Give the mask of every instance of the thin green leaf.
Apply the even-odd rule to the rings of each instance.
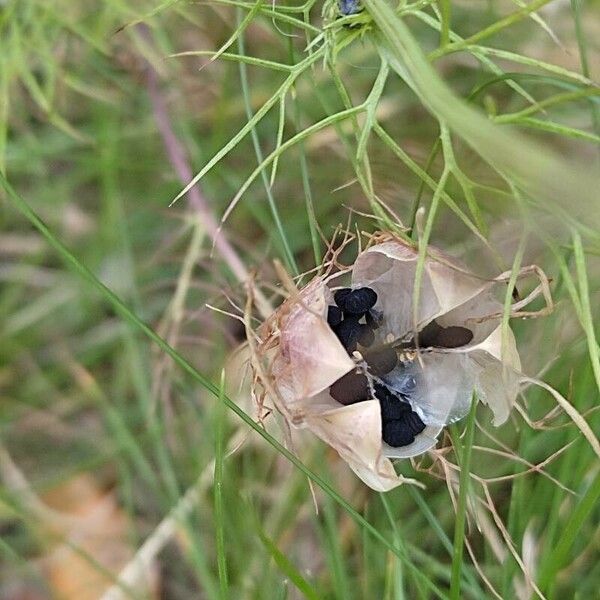
[[[571,218],[585,215],[600,227],[600,213],[590,216],[588,208],[596,203],[596,191],[600,186],[600,174],[590,172],[577,165],[568,163],[544,148],[532,143],[522,137],[495,126],[485,117],[456,96],[440,78],[425,58],[421,49],[402,20],[398,18],[384,0],[363,0],[381,31],[373,38],[380,52],[390,60],[390,64],[418,95],[422,102],[440,122],[444,122],[461,137],[504,177],[510,177],[513,182],[534,198],[543,200],[545,208],[563,214],[567,206]]]
[[[223,470],[224,446],[223,442],[224,432],[224,414],[222,408],[224,405],[225,374],[222,370],[219,391],[219,400],[216,412],[215,443],[214,491],[215,534],[218,575],[219,579],[221,600],[229,600],[229,591],[227,569],[227,561],[225,551],[225,538],[224,534],[225,512],[223,501]]]
[[[473,397],[471,408],[467,419],[465,437],[460,460],[459,495],[457,504],[454,534],[454,552],[452,560],[452,574],[450,588],[450,598],[453,600],[460,600],[461,596],[461,583],[466,517],[467,506],[470,478],[470,469],[471,453],[473,444],[475,428],[475,417],[477,405],[477,401]],[[454,444],[458,444],[458,436],[454,436]]]
[[[247,55],[223,52],[219,57],[221,59],[237,62],[243,62],[255,66],[263,67],[277,71],[280,71],[288,73],[292,71],[294,67],[292,65],[288,65],[281,63]],[[204,51],[187,51],[175,53],[168,56],[171,58],[176,58],[192,56],[205,56],[212,57],[216,54],[215,51]]]
[[[452,44],[431,52],[429,56],[432,60],[456,51],[465,49],[465,47],[478,43],[479,41],[492,36],[502,30],[515,24],[553,0],[535,0],[528,5],[510,14],[467,38],[462,42]]]
[[[600,144],[600,136],[595,134],[549,121],[528,117],[522,117],[508,122],[538,130],[557,134],[575,139],[579,139],[596,144]]]
[[[556,575],[565,565],[568,559],[568,555],[573,545],[577,539],[584,524],[592,512],[597,506],[600,499],[600,474],[597,474],[578,504],[570,513],[569,517],[562,530],[561,535],[556,546],[552,549],[548,559],[544,563],[541,568],[538,578],[538,585],[540,589],[545,590]]]
[[[296,587],[308,600],[322,600],[322,597],[318,593],[302,575],[291,561],[283,554],[272,540],[271,540],[257,523],[256,525],[258,534],[264,546],[271,556],[281,571]]]
[[[379,72],[371,90],[365,102],[366,110],[366,118],[359,139],[356,152],[356,161],[359,163],[364,160],[368,142],[371,132],[376,120],[376,112],[389,72],[389,66],[385,61],[381,61]]]
[[[301,75],[303,71],[309,67],[322,57],[324,51],[317,51],[302,62],[295,66],[294,70],[279,87],[275,92],[246,123],[208,162],[177,195],[170,203],[171,206],[188,192],[190,188],[197,184],[202,178],[207,173],[243,139],[248,133],[252,131],[259,122],[289,89],[297,78]]]

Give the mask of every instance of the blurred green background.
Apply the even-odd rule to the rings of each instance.
[[[425,236],[484,275],[494,275],[516,263],[540,265],[550,277],[556,308],[551,316],[513,323],[526,373],[549,382],[582,414],[597,437],[600,373],[598,341],[600,274],[599,188],[588,184],[600,174],[599,1],[421,0],[392,6],[451,93],[446,107],[431,108],[426,93],[439,82],[428,72],[422,76],[409,85],[392,70],[380,91],[372,88],[381,72],[379,54],[407,41],[376,20],[383,0],[369,0],[359,13],[342,18],[336,3],[127,1],[0,0],[0,169],[16,193],[0,192],[0,595],[1,599],[183,598],[594,598],[600,584],[600,469],[591,445],[545,389],[526,388],[508,424],[494,430],[486,407],[478,407],[474,446],[463,449],[463,422],[441,440],[449,464],[459,465],[470,451],[472,475],[468,495],[459,500],[459,473],[427,457],[397,467],[426,487],[403,486],[383,496],[365,488],[334,453],[310,437],[302,438],[301,461],[333,488],[315,487],[317,513],[306,476],[223,405],[197,376],[181,369],[103,292],[75,272],[82,264],[216,387],[225,368],[227,394],[253,415],[244,354],[236,351],[245,336],[241,322],[219,311],[241,315],[245,303],[244,274],[254,273],[268,302],[281,301],[273,259],[279,259],[292,275],[310,272],[320,261],[337,226],[368,233],[391,227],[415,238],[415,209],[424,207]],[[467,104],[502,132],[513,126],[512,148],[526,176],[518,178],[504,167],[506,140],[495,134],[474,145],[460,107]],[[213,245],[214,229],[257,165],[296,135],[295,141],[250,182]],[[190,193],[169,205],[191,178],[228,143],[231,147]],[[269,102],[274,106],[242,137],[239,133]],[[35,214],[49,229],[45,238],[35,226]],[[71,260],[55,248],[58,241],[72,253]],[[226,53],[211,62],[211,53],[225,46]],[[556,178],[556,198],[544,194]],[[111,586],[126,566],[121,588]]]

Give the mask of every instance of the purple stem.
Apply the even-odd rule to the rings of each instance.
[[[186,156],[186,152],[173,130],[164,98],[160,90],[156,71],[151,63],[147,61],[147,87],[156,123],[164,144],[167,155],[182,184],[186,185],[194,177]],[[215,248],[238,280],[243,284],[249,281],[249,273],[245,266],[219,226],[210,209],[207,201],[197,183],[187,193],[189,205],[201,218],[204,228],[212,240]],[[265,318],[273,311],[270,305],[260,290],[255,290],[258,309]],[[140,26],[141,35],[149,41],[150,32],[146,26]]]

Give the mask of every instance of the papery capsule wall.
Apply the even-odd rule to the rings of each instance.
[[[418,252],[414,247],[390,235],[380,236],[376,242],[359,254],[351,270],[352,288],[368,287],[377,293],[374,310],[382,317],[375,335],[377,344],[407,339],[436,318],[441,327],[454,327],[469,332],[469,342],[458,348],[430,348],[403,354],[396,368],[382,376],[375,376],[359,351],[349,355],[327,322],[327,309],[334,303],[332,289],[339,285],[336,277],[318,277],[288,298],[269,321],[269,327],[263,330],[263,345],[269,346],[268,369],[274,404],[293,428],[307,428],[337,451],[361,479],[373,489],[388,490],[404,481],[396,475],[389,458],[407,458],[419,455],[433,448],[443,427],[465,416],[470,406],[475,391],[492,409],[496,426],[505,421],[518,391],[520,362],[511,330],[502,335],[501,326],[502,305],[491,293],[496,282],[477,277],[436,249],[430,247],[424,263],[417,311],[413,311],[414,291]],[[330,395],[329,387],[354,368],[366,375],[371,389],[378,382],[403,398],[425,423],[425,428],[406,446],[392,447],[382,441],[382,421],[379,402],[372,394],[370,400],[343,405]],[[416,312],[417,324],[412,321]]]

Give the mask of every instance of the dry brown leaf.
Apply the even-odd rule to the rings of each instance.
[[[134,554],[127,535],[128,518],[121,508],[113,491],[104,491],[90,474],[80,474],[49,491],[43,499],[50,508],[69,517],[68,524],[62,533],[63,540],[52,545],[43,560],[43,565],[51,590],[60,598],[66,600],[96,600],[113,581],[114,577]]]

